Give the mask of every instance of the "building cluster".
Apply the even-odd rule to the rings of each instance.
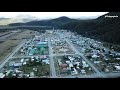
[[[79,55],[73,55],[75,56],[70,55],[72,56],[65,56],[57,57],[57,62],[60,70],[60,74],[64,76],[65,75],[82,75],[87,74],[85,75],[89,74],[92,74],[93,72],[92,68],[89,66],[89,64],[84,61]]]
[[[22,59],[18,58],[12,59],[8,62],[7,62],[1,71],[0,76],[0,77],[9,78],[15,77],[18,78],[36,78],[44,76],[49,76],[50,71],[48,70],[50,69],[41,69],[44,68],[49,68],[49,63],[50,65],[49,58],[49,57],[45,55],[41,55],[43,56],[38,56],[34,57],[32,56],[29,58],[20,58]]]

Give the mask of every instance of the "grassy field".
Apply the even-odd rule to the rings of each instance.
[[[15,39],[13,40],[7,40],[3,42],[0,43],[0,49],[1,47],[0,52],[0,61],[4,59],[3,58],[9,54],[15,46],[16,46],[20,43],[22,38],[25,38],[30,37],[34,34],[30,33],[34,31],[29,30],[25,30],[19,33],[17,33],[14,35],[9,37],[8,39]]]
[[[20,40],[7,40],[2,43],[0,43],[0,49],[1,47],[0,52],[0,61],[4,59],[3,58],[9,54],[15,46],[16,46],[22,41]]]
[[[16,35],[10,37],[10,39],[19,39],[26,38],[30,38],[35,34],[30,33],[34,31],[28,30],[23,30],[25,31],[21,31],[21,32],[16,34]]]

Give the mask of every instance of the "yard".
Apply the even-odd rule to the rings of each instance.
[[[31,75],[29,74],[32,72],[33,72],[36,78],[46,77],[47,79],[50,75],[50,69],[49,64],[43,63],[43,62],[36,59],[35,59],[33,62],[31,58],[25,58],[24,57],[24,62],[23,61],[22,66],[18,66],[18,67],[12,65],[12,63],[21,63],[21,59],[19,58],[15,59],[12,59],[8,62],[6,63],[3,70],[4,70],[4,72],[9,70],[13,71],[6,77],[9,78],[13,76],[13,74],[17,74],[18,76],[15,77],[19,77],[20,74],[26,75],[25,74]],[[16,71],[17,69],[20,73],[17,73]],[[25,63],[26,61],[26,64],[23,65],[23,63]],[[29,60],[25,61],[27,59]]]

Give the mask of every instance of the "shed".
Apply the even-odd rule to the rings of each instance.
[[[67,64],[60,64],[60,67],[63,68],[67,68]]]
[[[47,42],[38,42],[39,45],[43,45],[48,43]]]

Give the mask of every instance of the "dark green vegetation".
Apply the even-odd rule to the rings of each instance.
[[[66,29],[68,29],[78,33],[78,34],[82,34],[81,35],[93,38],[100,40],[101,40],[112,43],[116,44],[120,44],[120,12],[112,12],[108,13],[104,15],[97,18],[98,19],[90,20],[81,21],[73,22],[71,24],[71,22],[62,26],[61,27],[61,28]],[[105,18],[105,15],[118,16],[117,18]]]
[[[10,24],[10,26],[29,25],[28,26],[30,25],[37,26],[37,25],[42,26],[49,26],[62,29],[67,29],[82,35],[85,36],[99,40],[101,40],[107,42],[116,44],[120,44],[120,12],[111,12],[109,13],[108,13],[97,18],[98,19],[88,20],[83,20],[71,19],[66,17],[62,17],[54,19],[49,20],[33,21],[25,23],[18,23]],[[119,16],[116,18],[105,18],[105,15],[114,16]]]

